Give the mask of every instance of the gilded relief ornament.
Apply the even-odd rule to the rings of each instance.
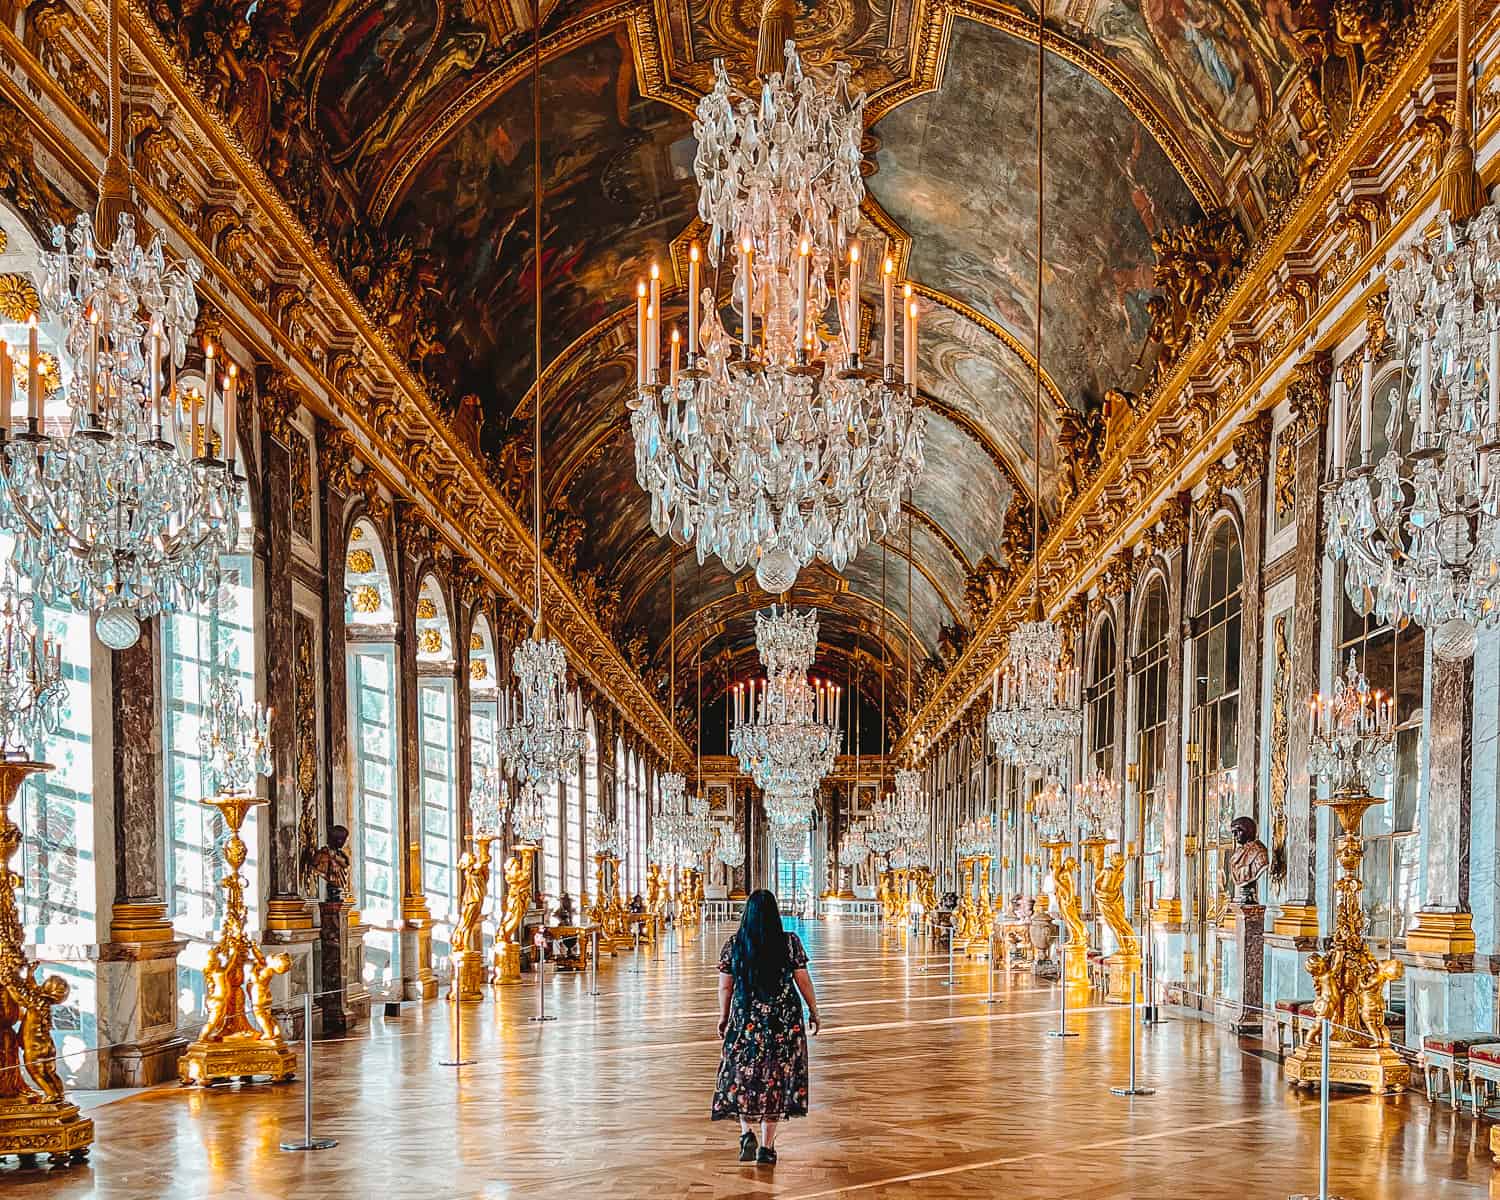
[[[313,895],[314,880],[308,865],[318,846],[318,744],[316,692],[317,682],[314,623],[299,612],[294,616],[293,676],[295,707],[294,729],[297,760],[296,784],[299,800],[298,835],[303,868],[301,882],[303,895]]]
[[[376,569],[376,564],[373,554],[369,549],[361,548],[353,548],[349,553],[346,560],[346,569],[348,573],[357,575],[373,573]],[[363,530],[356,526],[352,536],[363,538]]]
[[[423,596],[418,599],[416,607],[416,615],[419,620],[429,620],[436,619],[438,615],[436,603],[431,597]]]
[[[1225,293],[1237,275],[1247,248],[1246,240],[1228,209],[1223,209],[1178,230],[1163,230],[1151,239],[1156,261],[1152,282],[1158,293],[1148,300],[1147,307],[1151,322],[1147,342],[1161,348],[1157,358],[1158,377],[1164,375],[1199,329],[1214,301]]]
[[[15,323],[23,323],[40,311],[40,301],[35,285],[28,276],[18,273],[0,273],[0,317]]]
[[[381,605],[379,589],[375,586],[368,584],[361,584],[354,589],[352,595],[352,605],[354,612],[362,614],[373,614],[379,612]]]
[[[419,648],[422,653],[430,655],[441,654],[443,647],[443,641],[440,629],[429,627],[419,630]]]
[[[1287,520],[1294,513],[1296,492],[1296,454],[1287,428],[1278,436],[1274,477],[1274,498],[1276,514],[1279,520]]]
[[[1287,810],[1289,778],[1289,728],[1291,684],[1291,657],[1287,633],[1288,615],[1284,612],[1276,617],[1273,627],[1274,659],[1271,705],[1271,737],[1269,787],[1272,816],[1270,858],[1270,877],[1279,886],[1285,883],[1288,871],[1287,848],[1288,823]]]

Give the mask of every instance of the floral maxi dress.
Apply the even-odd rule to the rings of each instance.
[[[755,1121],[807,1116],[808,1108],[809,1057],[802,1003],[794,982],[794,972],[808,964],[807,954],[798,936],[788,933],[789,963],[771,1000],[761,999],[749,989],[735,988],[711,1112],[711,1120],[741,1117]],[[720,953],[719,972],[732,975],[731,959],[733,939],[728,940]]]

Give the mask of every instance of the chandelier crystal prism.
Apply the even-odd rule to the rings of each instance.
[[[245,703],[241,682],[229,658],[221,655],[212,668],[199,733],[200,771],[207,797],[247,796],[253,794],[257,777],[271,775],[270,710],[258,703]]]
[[[0,760],[29,760],[37,747],[60,728],[68,690],[62,677],[61,646],[41,632],[41,606],[34,596],[22,595],[8,569],[0,574],[0,685]]]
[[[652,527],[682,544],[693,542],[700,563],[713,554],[734,572],[753,562],[762,588],[774,594],[788,589],[803,566],[818,556],[841,570],[873,536],[880,537],[898,519],[901,493],[922,474],[925,414],[915,406],[917,309],[906,287],[901,304],[903,362],[895,363],[895,264],[883,263],[883,370],[871,371],[861,361],[860,248],[854,240],[865,190],[860,169],[864,97],[849,95],[849,64],[837,63],[832,86],[822,86],[804,71],[793,42],[785,42],[785,60],[764,75],[759,99],[738,92],[720,61],[714,87],[700,102],[694,127],[700,216],[709,230],[706,258],[715,278],[705,287],[699,246],[689,249],[686,366],[679,370],[680,337],[673,329],[669,369],[662,371],[660,270],[636,286],[638,385],[631,406],[637,480],[650,497]],[[717,279],[729,267],[738,336],[719,319]],[[837,312],[836,333],[822,319],[832,306]]]

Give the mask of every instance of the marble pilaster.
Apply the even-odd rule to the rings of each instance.
[[[1248,815],[1264,828],[1266,814],[1260,810],[1259,798],[1263,793],[1259,779],[1261,736],[1261,667],[1264,644],[1262,629],[1264,601],[1262,583],[1265,519],[1265,482],[1263,461],[1260,468],[1241,481],[1244,522],[1242,540],[1243,577],[1241,631],[1239,663],[1240,692],[1237,715],[1236,815]]]

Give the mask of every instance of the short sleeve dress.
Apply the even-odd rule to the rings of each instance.
[[[807,1116],[808,1108],[809,1057],[802,1002],[793,980],[795,970],[808,966],[808,956],[798,936],[788,933],[789,963],[771,999],[763,1000],[749,989],[735,988],[711,1112],[711,1120],[743,1117],[755,1121]],[[718,971],[732,975],[732,937],[722,948]]]

